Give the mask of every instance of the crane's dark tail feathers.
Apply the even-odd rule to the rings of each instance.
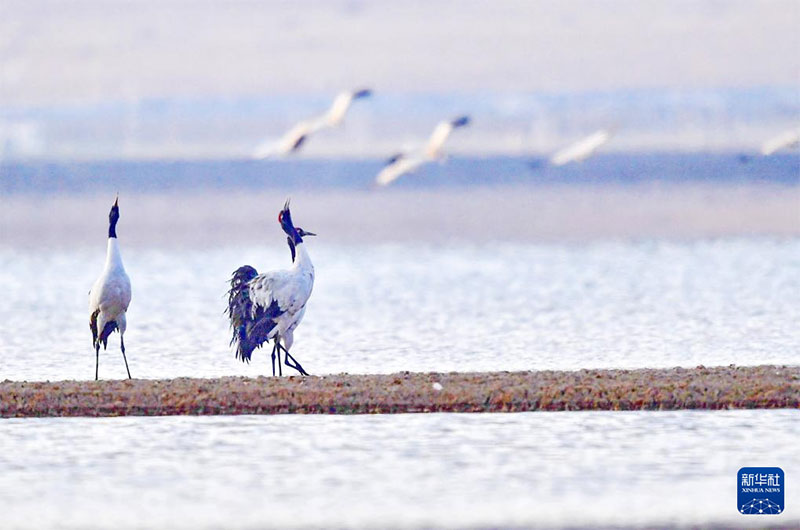
[[[249,362],[253,350],[259,345],[250,340],[248,330],[253,324],[253,305],[250,299],[248,283],[259,274],[254,268],[246,265],[239,268],[233,273],[229,293],[227,313],[229,317],[232,332],[231,345],[236,345],[236,357],[243,361]]]
[[[264,307],[253,302],[250,297],[250,282],[257,276],[257,272],[252,266],[242,266],[233,273],[227,311],[232,332],[231,345],[236,345],[236,357],[244,361],[249,362],[253,351],[269,340],[270,335],[276,324],[275,319],[280,316],[283,312],[276,301],[272,301],[269,307]]]
[[[118,326],[115,320],[105,323],[104,327],[100,335],[99,339],[102,343],[105,350],[107,347],[107,342],[109,337],[112,332],[118,330]]]
[[[105,323],[102,331],[98,335],[97,318],[99,314],[99,310],[95,310],[90,317],[90,327],[93,336],[92,343],[93,348],[97,348],[101,343],[105,350],[107,347],[107,342],[110,334],[118,329],[116,321],[110,321]]]

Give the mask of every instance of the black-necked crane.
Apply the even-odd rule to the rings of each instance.
[[[120,345],[129,380],[131,377],[125,353],[124,336],[126,328],[126,312],[131,300],[131,284],[122,261],[116,231],[116,226],[120,216],[117,196],[109,214],[107,252],[105,265],[102,273],[91,288],[89,295],[90,328],[92,332],[92,343],[96,353],[96,367],[95,380],[99,375],[99,351],[101,343],[106,351],[108,338],[114,330],[119,331],[120,335]]]
[[[284,351],[284,363],[304,375],[309,375],[289,352],[293,341],[293,332],[303,318],[307,302],[312,292],[314,280],[314,268],[302,238],[315,235],[293,226],[288,199],[278,217],[279,224],[287,236],[293,260],[289,269],[258,274],[255,268],[248,265],[238,268],[232,275],[227,311],[232,331],[231,345],[235,345],[237,358],[248,363],[255,349],[272,340],[272,369],[275,376],[276,355],[279,375],[282,375],[280,352]]]
[[[380,186],[387,186],[404,174],[413,172],[425,163],[443,159],[443,147],[447,139],[455,129],[468,125],[470,121],[469,116],[462,116],[455,119],[443,121],[438,123],[424,148],[415,152],[396,154],[387,161],[385,166],[376,177],[375,183]]]
[[[783,149],[800,146],[800,128],[797,129],[786,131],[764,142],[760,151],[763,156],[769,156]]]
[[[612,129],[601,129],[557,151],[550,159],[550,163],[554,166],[561,166],[574,161],[582,161],[588,158],[598,149],[610,140],[613,134]]]
[[[368,97],[373,93],[370,89],[358,89],[360,90],[347,91],[339,93],[334,100],[330,108],[322,115],[299,122],[282,136],[277,142],[266,140],[257,146],[253,153],[253,158],[262,159],[274,156],[286,155],[297,151],[306,141],[310,135],[327,128],[332,128],[340,125],[352,103],[356,100]]]

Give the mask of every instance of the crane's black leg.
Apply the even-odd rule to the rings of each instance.
[[[126,369],[129,379],[132,379],[129,369],[127,361],[125,352],[124,339],[122,335],[121,336],[121,349],[125,363]]]
[[[280,355],[281,348],[280,344],[280,340],[278,336],[276,334],[275,340],[277,356],[277,363],[279,372],[279,376],[282,376],[282,369]]]
[[[284,351],[285,355],[285,364],[290,367],[295,369],[302,375],[308,376],[309,374],[304,370],[300,364],[283,346],[278,346]],[[293,364],[290,364],[290,358]]]
[[[273,345],[272,354],[271,353],[272,365],[272,373],[274,377],[275,375],[275,361],[277,345]]]
[[[95,380],[97,381],[98,380],[99,370],[99,349],[100,345],[99,342],[95,342],[96,358],[96,375]]]
[[[273,376],[275,376],[276,355],[277,353],[277,363],[279,372],[279,376],[282,376],[282,371],[280,362],[280,358],[279,339],[276,337],[274,340],[274,344],[272,354],[271,356],[272,360],[272,366]]]

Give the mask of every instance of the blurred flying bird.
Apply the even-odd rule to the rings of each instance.
[[[787,131],[766,141],[761,148],[761,155],[768,156],[773,154],[776,152],[785,148],[793,148],[800,145],[800,129]]]
[[[99,351],[101,343],[106,351],[108,338],[113,331],[117,330],[120,334],[120,344],[122,353],[129,379],[131,378],[125,353],[124,336],[126,328],[126,312],[131,300],[131,284],[122,262],[117,239],[116,226],[119,216],[118,196],[109,213],[109,221],[107,251],[105,267],[101,275],[94,284],[89,293],[90,328],[93,336],[92,342],[96,353],[96,381],[99,374]]]
[[[339,93],[334,100],[331,106],[325,114],[314,118],[302,121],[291,128],[279,141],[266,140],[257,146],[253,153],[253,158],[262,159],[272,156],[289,154],[297,151],[311,134],[327,128],[332,128],[340,125],[344,117],[354,100],[368,97],[373,93],[369,88]]]
[[[232,331],[231,345],[235,345],[237,358],[249,362],[253,351],[273,339],[272,368],[275,376],[276,353],[279,375],[282,375],[280,352],[284,352],[286,365],[297,370],[301,375],[309,375],[289,352],[293,342],[293,332],[304,316],[306,304],[312,292],[314,280],[314,269],[302,238],[316,235],[293,226],[288,199],[278,217],[279,224],[286,234],[293,262],[289,270],[280,270],[260,274],[251,266],[242,266],[233,273],[227,311]]]
[[[611,131],[607,129],[602,129],[556,152],[550,159],[550,163],[555,166],[561,166],[574,161],[583,161],[593,154],[597,149],[609,141],[612,135]]]
[[[468,125],[470,121],[469,116],[462,116],[453,120],[443,121],[437,124],[426,145],[419,151],[408,153],[399,153],[388,159],[385,166],[376,177],[376,184],[380,186],[386,186],[401,176],[414,171],[422,165],[428,162],[445,159],[442,149],[447,139],[454,129]]]

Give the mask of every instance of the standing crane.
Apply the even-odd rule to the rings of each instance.
[[[278,374],[282,375],[280,352],[284,351],[284,363],[304,375],[309,375],[289,352],[293,341],[293,332],[304,316],[306,304],[312,292],[314,280],[314,268],[303,241],[303,237],[316,235],[293,225],[288,199],[278,217],[278,222],[285,233],[292,255],[292,266],[287,270],[281,270],[258,274],[255,268],[248,265],[239,268],[232,274],[227,311],[232,331],[231,345],[235,345],[237,358],[249,363],[253,351],[272,339],[273,345],[271,357],[274,377],[277,356]]]
[[[360,90],[347,91],[339,93],[334,100],[331,106],[325,114],[300,122],[288,131],[276,142],[267,140],[258,145],[251,156],[256,159],[262,159],[277,155],[286,155],[298,151],[310,135],[323,129],[336,127],[341,124],[353,101],[370,96],[373,92],[369,89],[358,89]]]
[[[442,148],[450,134],[457,128],[468,125],[471,119],[467,116],[462,116],[455,119],[443,121],[438,123],[424,148],[416,152],[395,154],[387,161],[385,166],[376,177],[376,184],[380,186],[386,186],[403,175],[414,171],[424,164],[430,162],[444,159]]]
[[[95,380],[98,380],[99,370],[99,351],[101,343],[106,351],[108,338],[113,331],[117,330],[120,334],[120,345],[129,380],[131,377],[125,353],[124,336],[126,328],[126,312],[131,300],[131,283],[123,265],[116,234],[116,225],[120,217],[117,196],[109,214],[109,219],[107,253],[104,270],[89,292],[90,328],[92,332],[92,343],[96,353],[96,369]]]

